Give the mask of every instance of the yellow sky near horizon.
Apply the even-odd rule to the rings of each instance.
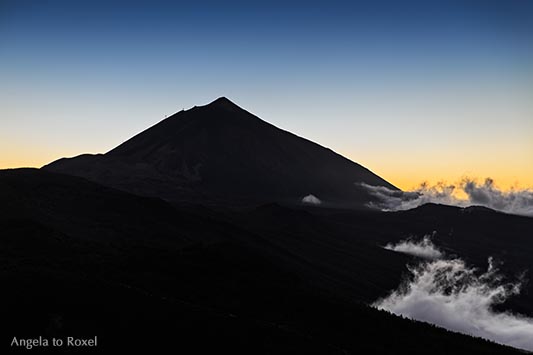
[[[431,186],[441,183],[457,185],[465,178],[474,179],[481,183],[487,178],[494,180],[494,185],[504,191],[512,189],[533,189],[533,158],[531,164],[525,166],[522,159],[508,159],[503,158],[496,164],[497,159],[478,160],[474,157],[464,157],[455,161],[445,160],[435,157],[427,157],[420,159],[409,157],[410,158],[386,159],[376,160],[368,165],[362,164],[372,171],[404,191],[413,190],[419,187],[421,183],[426,182]]]
[[[502,190],[517,189],[533,189],[533,159],[530,165],[523,165],[523,156],[513,160],[497,154],[491,154],[486,160],[464,157],[460,160],[452,161],[447,160],[442,156],[430,156],[426,154],[414,154],[410,156],[374,156],[369,159],[358,159],[352,154],[342,154],[359,163],[399,188],[405,191],[416,189],[423,181],[433,185],[441,182],[458,185],[463,178],[471,178],[482,182],[487,178],[493,179],[496,187]],[[85,153],[96,153],[71,149],[62,152],[60,148],[46,149],[35,145],[30,147],[17,146],[16,153],[12,146],[8,150],[5,144],[0,143],[0,150],[9,153],[0,155],[0,169],[31,167],[39,168],[61,157],[70,157]],[[495,161],[500,161],[496,165]]]

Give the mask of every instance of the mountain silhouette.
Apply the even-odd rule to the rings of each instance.
[[[322,146],[271,125],[233,103],[224,96],[206,105],[178,112],[128,140],[105,154],[89,155],[60,159],[44,167],[45,170],[80,176],[109,186],[138,194],[162,198],[174,202],[187,202],[207,204],[252,204],[276,202],[287,204],[300,204],[305,196],[312,195],[317,198],[308,200],[326,206],[360,208],[374,199],[366,190],[360,188],[359,183],[396,189],[397,188],[362,166]]]

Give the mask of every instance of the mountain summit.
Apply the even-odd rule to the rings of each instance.
[[[177,203],[183,202],[209,204],[240,205],[276,202],[289,204],[318,203],[328,206],[355,208],[363,206],[373,198],[360,187],[360,183],[397,189],[389,183],[365,168],[322,146],[271,125],[233,103],[224,96],[209,104],[176,113],[128,140],[105,154],[89,155],[60,159],[48,165],[42,169],[78,176],[133,193],[161,198]]]

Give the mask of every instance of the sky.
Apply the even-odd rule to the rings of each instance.
[[[402,189],[411,189],[421,182],[455,181],[464,177],[491,178],[502,188],[533,186],[533,2],[528,0],[476,1],[406,1],[248,2],[78,1],[52,1],[0,0],[0,168],[43,165],[64,156],[105,152],[176,111],[208,103],[222,95],[274,125],[324,145],[361,164]]]

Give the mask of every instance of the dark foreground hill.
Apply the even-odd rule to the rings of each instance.
[[[160,200],[136,196],[74,177],[37,170],[24,169],[0,171],[0,254],[1,352],[6,353],[15,350],[9,346],[13,337],[99,337],[98,352],[139,350],[154,353],[171,351],[189,354],[224,353],[269,354],[375,354],[407,352],[413,354],[492,354],[517,353],[513,349],[404,319],[370,308],[366,304],[385,294],[400,282],[405,264],[412,258],[381,249],[382,243],[400,239],[409,234],[436,230],[444,235],[453,224],[460,243],[449,241],[447,247],[471,253],[473,260],[499,247],[494,237],[503,225],[514,226],[503,251],[514,254],[520,240],[525,253],[531,252],[531,244],[526,235],[533,230],[531,219],[504,215],[464,214],[461,210],[432,206],[402,213],[352,212],[318,209],[295,209],[272,204],[244,211],[216,212],[200,207],[180,208]],[[486,225],[485,229],[468,238],[475,225]],[[490,241],[473,248],[474,239]],[[533,312],[526,304],[526,314]],[[518,257],[518,265],[526,259]]]
[[[261,203],[280,202],[288,204],[301,204],[303,197],[311,194],[319,198],[325,206],[361,207],[374,199],[358,183],[396,188],[364,167],[347,159],[324,147],[273,126],[241,108],[225,98],[219,98],[210,104],[177,113],[130,139],[104,155],[84,155],[68,159],[61,159],[45,166],[46,170],[85,177],[93,181],[134,193],[158,197],[178,203],[188,202],[220,205],[251,205]]]

